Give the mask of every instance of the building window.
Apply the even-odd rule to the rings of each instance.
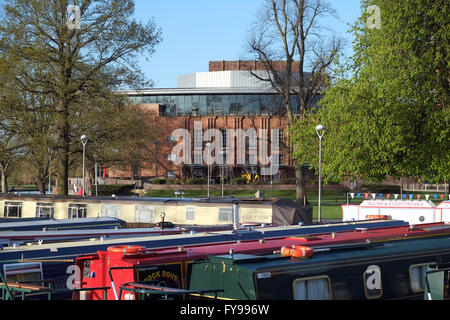
[[[87,216],[87,205],[85,204],[69,204],[68,213],[68,217],[69,219],[86,218]]]
[[[186,220],[188,220],[193,221],[195,218],[195,207],[187,207],[186,210]]]
[[[294,300],[331,300],[331,290],[330,281],[329,277],[325,276],[321,276],[317,277],[299,279],[296,279],[293,284],[294,296]]]
[[[424,283],[426,271],[428,267],[437,265],[435,264],[437,263],[427,263],[429,264],[424,264],[414,265],[410,266],[409,270],[410,282],[410,286],[412,291],[416,293],[424,291],[425,287]]]
[[[175,179],[177,177],[176,175],[176,171],[168,171],[167,174],[167,178],[171,179]]]
[[[219,221],[222,222],[232,222],[232,208],[219,208]]]
[[[363,279],[365,292],[367,299],[376,299],[381,298],[383,292],[382,290],[382,286],[381,269],[375,265],[370,265],[366,270],[363,275]]]
[[[4,211],[4,217],[15,217],[19,218],[22,217],[22,203],[20,202],[5,202]]]
[[[54,214],[54,204],[52,203],[37,203],[36,208],[36,217],[51,218],[53,218]]]

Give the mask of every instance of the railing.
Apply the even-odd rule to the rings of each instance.
[[[402,185],[403,191],[422,192],[432,192],[447,193],[449,192],[448,188],[448,184],[432,184],[418,183],[415,183],[411,184],[404,184]]]

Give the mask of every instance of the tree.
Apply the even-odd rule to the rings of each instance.
[[[54,121],[51,127],[55,145],[55,158],[58,162],[59,193],[67,195],[69,171],[74,155],[80,150],[79,137],[91,130],[103,122],[101,107],[110,106],[118,100],[111,94],[121,88],[142,86],[146,82],[137,66],[136,59],[139,55],[151,55],[161,38],[159,28],[151,21],[144,25],[131,18],[134,12],[134,0],[85,0],[75,1],[73,7],[68,0],[51,1],[45,0],[8,0],[4,6],[4,19],[0,22],[1,42],[1,51],[13,61],[17,61],[14,72],[15,76],[13,80],[17,89],[35,96],[42,96],[52,101],[52,109],[44,109],[51,114]]]
[[[320,0],[267,0],[264,8],[248,41],[249,51],[262,67],[265,72],[251,71],[252,75],[261,81],[268,83],[282,98],[286,107],[286,114],[290,128],[296,123],[306,121],[324,87],[327,77],[328,70],[342,46],[342,41],[334,37],[328,41],[325,35],[321,34],[322,29],[319,24],[320,18],[330,15],[335,15],[335,11],[326,3]],[[306,198],[305,182],[302,167],[306,162],[298,156],[295,160],[295,170],[297,185],[296,199],[297,203],[303,203]],[[299,144],[290,140],[291,146],[285,149],[292,154],[300,155],[303,151]],[[293,110],[293,98],[298,97],[299,110]]]
[[[321,121],[328,129],[324,145],[326,152],[324,162],[324,174],[339,181],[349,176],[373,180],[384,180],[388,175],[397,178],[408,176],[436,183],[449,181],[450,177],[450,114],[449,41],[450,27],[448,23],[449,5],[444,1],[427,2],[416,0],[394,2],[386,0],[370,1],[363,0],[362,4],[363,14],[351,29],[355,35],[354,55],[348,63],[342,66],[342,73],[326,92],[322,101],[323,109],[315,115],[315,122]],[[381,14],[381,23],[378,28],[368,22],[374,13],[367,9],[375,3]],[[307,135],[299,127],[296,142]]]

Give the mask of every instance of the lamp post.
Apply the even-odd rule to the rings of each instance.
[[[207,195],[208,200],[210,197],[210,159],[211,157],[209,152],[208,156],[207,167],[207,179],[208,179],[207,184],[208,188]],[[206,147],[208,150],[211,145],[211,143],[207,143],[206,146]]]
[[[88,139],[87,135],[82,135],[81,138],[81,142],[83,146],[83,186],[82,195],[85,196],[85,185],[86,187],[85,178],[85,152],[86,146]]]
[[[321,220],[321,171],[322,151],[322,138],[324,134],[326,129],[323,125],[318,125],[316,128],[316,132],[319,138],[319,184],[318,203],[318,221],[320,224]]]

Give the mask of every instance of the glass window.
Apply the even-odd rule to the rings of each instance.
[[[425,288],[424,284],[425,276],[426,271],[428,267],[437,265],[435,264],[437,263],[427,263],[429,264],[412,265],[409,270],[411,291],[416,292],[423,292]]]
[[[317,277],[300,279],[296,279],[293,284],[294,296],[294,300],[331,300],[331,294],[330,279],[326,276],[321,276]]]
[[[22,203],[20,202],[5,202],[4,209],[4,217],[16,217],[18,218],[22,217]]]
[[[219,208],[219,221],[224,222],[232,222],[232,208]]]
[[[191,221],[195,219],[195,207],[186,207],[186,220],[191,220]]]
[[[86,218],[87,216],[87,205],[85,204],[69,204],[68,213],[68,217],[69,219]]]
[[[36,217],[42,217],[49,218],[53,218],[54,214],[54,204],[52,203],[37,203],[36,208]]]

